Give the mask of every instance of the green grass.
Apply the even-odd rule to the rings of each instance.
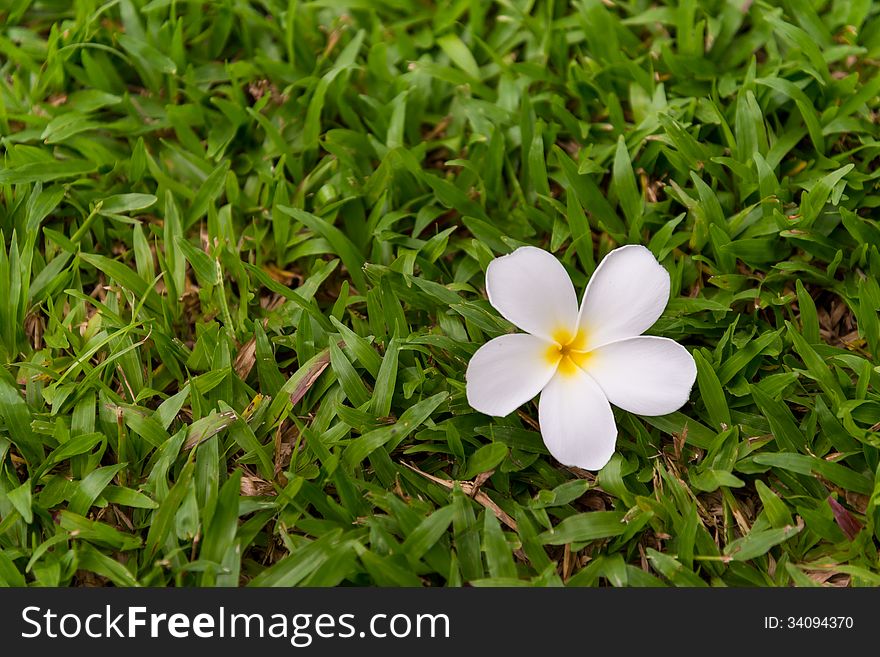
[[[878,585],[880,446],[880,192],[880,6],[866,0],[555,2],[551,0],[345,1],[4,0],[0,2],[0,499],[0,581],[12,585],[633,585]],[[563,261],[580,291],[603,254],[621,243],[647,244],[672,275],[672,300],[652,333],[672,337],[693,352],[700,372],[690,403],[669,417],[643,418],[618,411],[618,453],[598,475],[561,467],[547,454],[537,430],[534,402],[507,418],[489,418],[468,408],[463,378],[467,360],[484,341],[513,329],[485,301],[484,274],[488,261],[525,243],[543,246]]]

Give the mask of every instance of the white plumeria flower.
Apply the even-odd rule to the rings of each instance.
[[[561,263],[552,254],[535,247],[522,247],[489,263],[485,281],[490,302],[501,315],[527,333],[501,335],[481,347],[470,360],[466,374],[468,403],[476,410],[492,416],[505,416],[540,393],[539,422],[543,439],[551,454],[564,465],[593,470],[601,469],[614,453],[617,429],[610,404],[636,414],[648,416],[663,415],[679,409],[687,401],[697,373],[694,359],[686,349],[669,338],[640,335],[658,320],[669,299],[671,277],[646,247],[630,244],[616,249],[603,258],[589,282],[579,309],[573,284]]]

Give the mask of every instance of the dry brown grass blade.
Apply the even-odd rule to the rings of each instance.
[[[833,515],[838,526],[850,541],[853,541],[862,529],[862,525],[850,512],[831,496],[828,496],[827,502],[831,508]]]
[[[517,522],[502,509],[486,494],[479,489],[479,485],[485,481],[485,476],[478,484],[476,482],[443,479],[434,476],[423,471],[411,464],[405,462],[401,462],[404,466],[427,479],[449,490],[453,490],[456,484],[461,488],[463,492],[472,498],[486,508],[492,511],[499,520],[511,529],[517,531]],[[480,476],[476,478],[479,480]]]
[[[675,457],[676,461],[680,462],[683,449],[688,437],[688,426],[686,423],[679,434],[673,434],[674,442]]]
[[[290,396],[291,404],[296,405],[305,395],[329,364],[330,359],[329,351],[315,362],[311,369],[300,383],[296,387]]]
[[[240,494],[245,497],[262,496],[275,496],[277,493],[273,484],[253,474],[245,469],[240,481]]]
[[[295,425],[286,420],[278,426],[275,432],[274,444],[275,448],[274,457],[274,474],[277,479],[284,468],[288,466],[299,441],[300,435],[299,431]]]
[[[255,363],[255,338],[250,338],[240,349],[234,362],[233,369],[240,380],[245,380],[251,371]]]

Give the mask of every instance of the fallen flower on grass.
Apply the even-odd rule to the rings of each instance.
[[[669,338],[642,335],[660,316],[669,300],[670,276],[646,247],[630,245],[615,249],[602,260],[589,282],[579,309],[573,284],[561,263],[552,254],[535,247],[523,247],[490,262],[485,278],[489,301],[501,315],[526,333],[502,335],[481,346],[470,360],[466,374],[468,403],[476,410],[494,416],[505,416],[540,393],[539,421],[542,437],[550,453],[563,464],[598,471],[610,460],[615,448],[617,429],[610,404],[639,415],[654,416],[674,412],[687,401],[696,377],[696,365],[688,350]]]

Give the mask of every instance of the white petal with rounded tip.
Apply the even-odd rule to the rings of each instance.
[[[574,335],[576,329],[578,313],[577,299],[573,285],[563,266],[552,254],[535,247],[520,247],[511,254],[494,259],[489,265],[486,274],[486,284],[489,301],[503,317],[528,333],[552,340],[555,332],[562,328]]]
[[[556,369],[556,364],[548,360],[546,355],[551,344],[537,337],[526,334],[507,334],[494,339],[479,348],[469,362],[466,373],[466,391],[469,404],[478,411],[492,416],[506,416],[538,394],[552,377]]]
[[[587,344],[590,349],[618,340],[639,335],[655,323],[668,303],[670,291],[670,276],[647,248],[637,245],[627,245],[614,250],[603,259],[588,283],[579,315],[579,324],[586,334]]]
[[[565,465],[591,470],[601,469],[610,460],[615,448],[617,429],[611,407],[603,392],[592,378],[581,370],[569,375],[557,373],[541,393],[539,404],[539,423],[544,443],[555,458]]]
[[[583,367],[596,381],[612,404],[632,413],[649,416],[664,415],[676,411],[687,402],[696,377],[696,367],[693,357],[686,349],[671,339],[651,336],[640,336],[608,344],[591,352]]]

